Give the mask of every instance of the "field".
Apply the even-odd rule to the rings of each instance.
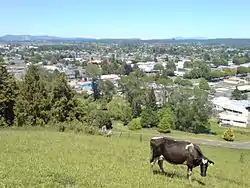
[[[71,133],[60,133],[55,131],[41,130],[13,130],[8,129],[0,131],[0,153],[0,187],[91,187],[127,188],[142,187],[185,187],[190,186],[186,177],[186,168],[183,166],[174,166],[164,162],[164,168],[167,173],[164,175],[150,173],[149,162],[149,145],[148,140],[142,140],[125,137],[113,137],[109,138],[105,137]],[[195,169],[191,187],[216,187],[220,188],[229,187],[250,187],[250,156],[250,151],[208,147],[201,146],[204,153],[215,162],[215,166],[208,168],[207,177],[203,178],[199,175],[199,168]],[[153,168],[158,172],[158,165]]]
[[[217,124],[215,119],[212,119],[210,120],[211,124],[211,132],[214,134],[196,134],[180,131],[175,130],[171,130],[171,134],[170,132],[168,135],[176,137],[184,138],[189,139],[196,139],[221,140],[225,141],[222,138],[223,133],[228,129],[226,127],[222,127]],[[242,128],[232,127],[233,133],[234,131],[235,141],[250,141],[250,128]],[[132,131],[138,133],[142,133],[146,135],[150,135],[155,134],[153,135],[161,134],[155,129],[140,129],[142,130]],[[116,122],[114,124],[114,130],[120,132],[130,132],[130,130],[128,130],[127,126],[123,126],[122,123]]]

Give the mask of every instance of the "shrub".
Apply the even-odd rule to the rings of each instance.
[[[156,112],[150,107],[147,107],[142,111],[141,116],[141,122],[140,122],[142,127],[145,128],[149,128],[157,126],[158,122],[158,117]]]
[[[140,130],[142,128],[141,123],[141,118],[136,118],[134,119],[133,119],[129,122],[128,127],[130,130]]]
[[[229,128],[224,132],[223,137],[223,139],[227,141],[234,141],[234,136],[233,132],[231,128]]]
[[[172,126],[173,128],[174,123],[174,119],[170,109],[165,109],[160,116],[161,118],[160,117],[160,122],[158,126],[158,131],[162,133],[170,133],[171,131]]]
[[[110,117],[114,119],[114,120],[118,120],[122,121],[125,125],[129,124],[127,123],[132,120],[132,109],[127,102],[124,101],[121,97],[117,96],[115,96],[107,105],[108,111],[110,115]]]
[[[111,129],[112,127],[112,122],[108,112],[103,110],[92,110],[88,116],[88,122],[91,126],[95,127],[100,128],[105,125],[108,128],[106,129]]]

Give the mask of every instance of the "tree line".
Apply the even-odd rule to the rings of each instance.
[[[100,79],[100,73],[95,68],[88,72],[92,80],[92,96],[85,93],[79,94],[72,90],[64,74],[56,71],[52,72],[47,71],[41,67],[33,64],[29,65],[27,71],[23,80],[17,80],[7,72],[6,68],[1,61],[0,68],[0,126],[56,126],[60,127],[62,125],[70,129],[93,131],[105,125],[111,129],[113,122],[122,122],[124,126],[128,126],[132,130],[144,128],[156,128],[161,132],[169,132],[174,129],[178,130],[198,133],[203,132],[209,132],[210,128],[209,119],[212,113],[212,107],[208,100],[209,88],[206,81],[202,80],[199,86],[193,87],[190,81],[183,79],[172,80],[165,74],[147,75],[137,67],[124,64],[115,65],[110,65],[107,69],[112,67],[117,70],[121,70],[121,78],[116,88],[110,80],[105,81]],[[155,82],[158,88],[152,87]],[[174,70],[170,66],[169,70]]]

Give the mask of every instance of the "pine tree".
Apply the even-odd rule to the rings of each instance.
[[[172,114],[170,110],[171,109],[164,109],[163,113],[162,111],[162,116],[161,116],[159,125],[158,126],[158,131],[162,133],[168,133],[172,130],[170,129],[173,128],[174,123],[174,119]]]
[[[148,98],[148,103],[150,107],[154,110],[156,110],[157,109],[156,98],[154,90],[154,88],[152,87],[149,93]]]
[[[157,126],[158,122],[158,119],[156,111],[153,110],[150,106],[146,106],[146,108],[142,111],[141,116],[141,123],[142,127],[147,128],[149,128]]]
[[[55,121],[59,122],[63,122],[68,120],[72,120],[74,117],[74,110],[77,105],[75,100],[74,99],[74,95],[73,91],[69,85],[68,84],[66,78],[64,74],[58,74],[54,82],[52,90],[52,97],[51,102],[52,110],[52,116]]]
[[[92,86],[93,96],[94,100],[96,100],[100,98],[100,91],[98,81],[97,79],[93,78],[92,81]]]
[[[8,73],[6,68],[3,64],[3,60],[0,56],[0,127],[1,125],[2,124],[7,125],[11,125],[13,122],[15,117],[14,112],[14,106],[17,94],[17,85],[15,79]]]
[[[33,126],[37,125],[41,125],[48,122],[49,120],[49,112],[50,108],[49,97],[49,92],[46,87],[46,82],[41,76],[39,67],[35,65],[30,65],[25,76],[24,81],[19,85],[21,85],[15,108],[16,122],[18,126],[22,126],[26,124],[29,125]]]

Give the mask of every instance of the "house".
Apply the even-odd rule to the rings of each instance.
[[[138,62],[137,65],[139,68],[140,69],[145,72],[151,73],[149,72],[154,72],[154,67],[156,63],[157,62]]]
[[[231,126],[243,127],[247,127],[249,119],[249,112],[250,111],[246,110],[250,108],[250,100],[230,100],[229,98],[225,97],[217,97],[212,100],[212,101],[214,105],[214,109],[216,112],[218,116],[220,124],[222,125]]]

